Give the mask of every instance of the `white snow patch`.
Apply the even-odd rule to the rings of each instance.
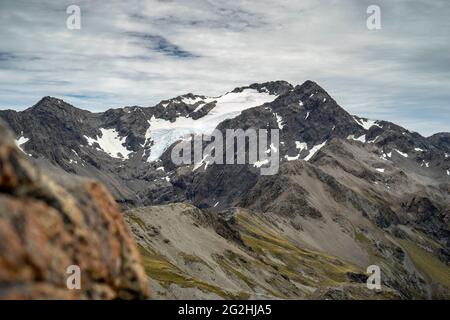
[[[149,122],[150,125],[146,133],[146,139],[151,139],[154,143],[151,149],[150,155],[147,161],[150,162],[157,160],[168,147],[176,141],[189,134],[211,134],[218,124],[227,119],[232,119],[239,115],[244,110],[261,105],[265,103],[271,102],[278,96],[252,89],[246,89],[241,92],[231,92],[215,99],[217,105],[206,115],[196,120],[191,118],[179,117],[173,122],[162,119],[157,119],[153,116]]]
[[[114,129],[110,129],[100,128],[102,135],[101,137],[92,138],[87,136],[83,136],[87,139],[89,145],[91,146],[95,143],[98,143],[102,151],[106,152],[108,155],[114,158],[128,159],[129,154],[133,152],[127,149],[124,145],[126,141],[126,137],[119,137],[118,132]]]
[[[353,135],[349,135],[347,138],[348,140],[352,140],[359,141],[363,143],[367,142],[366,141],[366,135],[364,134],[357,138],[354,138],[356,137],[352,134]]]
[[[324,143],[315,146],[311,149],[309,153],[304,159],[305,161],[309,161],[324,145],[325,147],[325,145],[327,141],[322,142]]]
[[[262,165],[267,164],[269,163],[269,159],[265,159],[262,161],[258,161],[254,162],[254,167],[259,168],[260,168]]]
[[[298,160],[300,156],[300,153],[295,156],[291,156],[293,157],[286,155],[285,154],[285,158],[287,161],[291,161]]]
[[[386,158],[391,158],[392,156],[392,151],[388,153],[383,152],[381,156],[379,157],[384,160],[389,160]]]
[[[165,171],[164,167],[162,166],[155,169],[158,171]]]
[[[420,148],[414,148],[415,151],[419,152],[423,152],[426,151]]]
[[[197,112],[203,108],[206,104],[207,103],[200,103],[196,108],[194,111],[195,112]]]
[[[366,142],[370,143],[375,143],[376,141],[380,136],[378,136],[373,139]]]
[[[72,152],[79,158],[80,158],[77,152],[73,149],[71,149]]]
[[[295,141],[296,147],[296,148],[300,150],[300,152],[303,150],[307,150],[308,148],[306,143],[298,141]]]
[[[309,116],[310,115],[310,111],[307,111],[307,113],[304,119],[306,120]]]
[[[386,153],[384,151],[380,157],[382,160],[386,160],[387,161],[389,157],[390,159],[392,156],[392,152]]]
[[[408,157],[408,154],[406,153],[404,153],[398,150],[399,149],[393,149],[402,156],[404,157]]]
[[[385,169],[383,168],[374,168],[379,172],[384,173]]]
[[[429,162],[425,162],[425,160],[422,160],[421,166],[422,168],[425,164],[425,167],[429,168]]]
[[[198,105],[194,111],[194,112],[198,112],[200,110],[207,104],[216,100],[213,98],[206,98],[204,99],[203,99],[201,103]]]
[[[299,104],[299,106],[303,106],[304,105],[302,101],[300,99]]]
[[[203,99],[199,97],[192,98],[188,97],[184,97],[181,101],[184,103],[189,105],[194,104],[198,102],[203,102]]]
[[[218,202],[216,202],[213,207],[218,207],[216,206],[220,203]]]
[[[447,175],[449,175],[450,177],[450,171],[448,170],[446,170]]]
[[[448,158],[449,156],[446,152],[445,154],[445,158]]]
[[[355,116],[353,116],[353,118],[357,124],[364,128],[365,130],[369,130],[371,127],[375,125],[376,126],[381,127],[381,126],[377,124],[375,120],[374,120],[359,118]]]
[[[295,141],[296,148],[299,149],[299,153],[295,156],[289,157],[291,156],[285,155],[285,159],[288,161],[298,160],[300,158],[300,154],[303,150],[307,150],[308,148],[306,143],[298,141]]]
[[[21,145],[22,145],[29,141],[29,138],[27,138],[23,136],[23,132],[22,132],[20,137],[18,138],[20,139],[15,139],[15,143],[18,148],[23,152],[25,153],[26,152],[22,149]]]

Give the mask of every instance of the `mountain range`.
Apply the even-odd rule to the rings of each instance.
[[[11,110],[0,111],[0,116],[14,132],[17,145],[35,166],[56,180],[78,176],[93,178],[105,184],[124,211],[124,217],[138,244],[154,298],[293,298],[370,299],[450,298],[450,132],[425,137],[387,121],[368,119],[349,114],[317,83],[310,81],[295,86],[282,80],[237,88],[219,97],[208,97],[189,93],[148,107],[131,106],[94,113],[77,108],[57,98],[45,97],[29,109],[20,112]],[[225,165],[202,161],[187,165],[175,165],[170,158],[172,148],[188,135],[210,135],[215,128],[223,132],[229,129],[262,129],[279,128],[280,169],[276,175],[262,176],[256,164]],[[365,285],[369,265],[377,265],[382,270],[382,291],[371,291]]]

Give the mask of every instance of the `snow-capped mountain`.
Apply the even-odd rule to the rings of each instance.
[[[11,111],[0,111],[0,116],[14,129],[18,146],[37,161],[50,167],[55,166],[68,172],[97,178],[105,182],[122,202],[148,204],[171,201],[174,196],[164,196],[160,199],[155,199],[153,188],[166,190],[170,194],[179,194],[172,191],[175,166],[171,163],[168,152],[174,143],[189,134],[209,134],[215,129],[276,128],[280,130],[280,162],[299,160],[312,161],[319,151],[336,138],[360,142],[368,146],[373,145],[376,153],[382,160],[402,159],[410,166],[417,166],[418,170],[427,169],[427,175],[444,180],[449,168],[448,156],[450,152],[448,134],[440,134],[427,138],[386,121],[369,120],[348,114],[319,86],[311,80],[295,87],[283,80],[237,88],[219,97],[208,97],[190,94],[163,101],[153,107],[134,106],[108,110],[102,113],[92,113],[72,106],[59,99],[48,97],[43,98],[34,106],[21,112]],[[202,174],[208,163],[198,163],[191,168]],[[253,176],[257,172],[249,168]]]
[[[152,117],[149,122],[149,127],[146,133],[146,137],[147,141],[151,141],[152,145],[148,161],[154,161],[160,158],[164,151],[168,149],[172,144],[187,135],[194,134],[199,134],[210,135],[219,124],[228,119],[232,119],[241,114],[244,110],[271,102],[277,98],[277,94],[271,94],[265,91],[260,91],[250,88],[246,88],[238,92],[230,92],[222,96],[215,98],[204,98],[198,97],[188,99],[184,98],[180,102],[189,105],[196,105],[192,115],[181,116],[178,112],[175,121],[168,120],[161,118]],[[210,110],[204,115],[200,117],[192,116],[210,104]]]
[[[38,167],[57,179],[63,172],[101,180],[112,192],[123,208],[131,208],[127,220],[142,247],[150,252],[158,252],[188,278],[215,285],[193,289],[200,296],[210,289],[226,285],[242,291],[250,297],[305,297],[318,288],[315,279],[328,286],[347,286],[348,282],[361,282],[366,265],[375,263],[383,268],[383,284],[400,297],[442,297],[449,294],[450,224],[450,133],[439,133],[427,138],[387,121],[368,119],[349,114],[319,85],[311,81],[295,86],[281,80],[238,88],[216,98],[190,94],[163,101],[152,107],[132,106],[93,113],[72,106],[59,99],[46,97],[25,111],[0,111],[0,115],[14,131],[17,145]],[[250,129],[279,129],[279,150],[280,168],[278,174],[262,177],[259,168],[267,163],[235,165],[215,164],[205,160],[187,165],[175,165],[170,158],[172,147],[188,135],[209,135],[213,130]],[[180,260],[179,256],[195,256],[195,261],[205,259],[220,268],[239,270],[239,280],[225,272],[220,278]],[[202,242],[208,234],[217,246],[207,250],[193,244]],[[179,231],[192,236],[189,248],[179,244]],[[351,285],[352,297],[364,296],[360,288]],[[315,255],[330,273],[315,265]],[[157,290],[176,296],[164,285]],[[319,286],[323,296],[333,293]],[[164,205],[150,208],[136,208],[146,205]],[[230,251],[241,258],[231,260]],[[423,264],[424,259],[431,263],[432,269]],[[304,264],[297,264],[292,257],[300,259]],[[148,275],[157,277],[152,268]],[[337,262],[343,269],[335,270]]]

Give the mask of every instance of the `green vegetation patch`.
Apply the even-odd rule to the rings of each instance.
[[[274,269],[287,280],[292,280],[304,285],[312,287],[331,286],[348,282],[347,272],[362,272],[359,268],[341,260],[323,253],[316,252],[298,247],[287,239],[278,235],[260,222],[258,218],[241,211],[238,214],[237,219],[242,239],[247,246],[257,253],[262,267],[265,265]],[[270,256],[276,258],[276,260],[270,258]]]
[[[135,223],[144,230],[146,230],[147,227],[144,221],[134,213],[128,213],[128,216],[131,221]]]
[[[399,240],[405,250],[417,268],[423,275],[427,277],[432,281],[443,285],[450,289],[450,267],[445,264],[432,254],[421,248],[406,240]]]
[[[199,257],[194,255],[183,253],[185,252],[180,252],[179,255],[183,260],[185,264],[194,264],[196,263],[201,264],[205,266],[211,270],[213,270],[213,269],[209,264]]]
[[[205,292],[212,292],[225,299],[245,299],[249,297],[249,294],[243,292],[233,293],[225,291],[218,287],[198,279],[193,278],[187,275],[180,269],[176,266],[168,261],[166,258],[150,249],[146,248],[139,244],[139,249],[142,259],[144,268],[147,275],[151,278],[159,282],[163,286],[167,287],[174,284],[184,288],[197,288]]]

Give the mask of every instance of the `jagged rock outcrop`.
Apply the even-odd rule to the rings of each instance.
[[[351,115],[320,86],[311,80],[295,86],[283,81],[271,81],[237,88],[219,97],[208,97],[190,93],[162,101],[153,107],[132,106],[95,113],[79,109],[57,98],[45,97],[25,111],[0,110],[0,116],[12,129],[19,145],[35,162],[51,171],[59,170],[96,179],[102,182],[124,208],[170,203],[188,200],[200,207],[212,207],[218,202],[217,211],[237,204],[249,189],[257,185],[260,168],[253,166],[231,166],[213,165],[207,161],[181,170],[170,160],[171,146],[185,134],[202,133],[208,135],[215,127],[223,132],[227,129],[252,129],[274,128],[280,130],[280,161],[308,160],[313,163],[321,147],[331,147],[331,141],[338,139],[354,141],[373,146],[373,153],[378,155],[382,160],[395,162],[399,168],[415,171],[440,183],[448,184],[450,178],[449,133],[439,133],[427,138],[387,121],[373,120]]]
[[[58,182],[48,178],[29,162],[26,155],[15,146],[12,135],[2,121],[0,127],[0,299],[121,299],[144,298],[148,297],[147,280],[141,265],[139,254],[129,231],[123,221],[119,208],[110,194],[103,186],[96,182],[75,177],[61,176]],[[72,265],[79,265],[81,273],[81,288],[73,290],[67,288],[67,268]]]

